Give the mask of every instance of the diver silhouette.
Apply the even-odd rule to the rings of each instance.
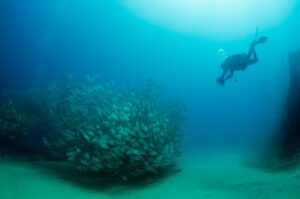
[[[221,67],[223,71],[221,75],[217,80],[217,81],[222,87],[225,83],[225,81],[233,77],[235,71],[242,71],[246,70],[247,66],[257,63],[259,61],[258,58],[255,48],[257,44],[261,44],[266,42],[268,39],[268,37],[263,36],[258,39],[253,39],[255,40],[251,43],[250,48],[247,54],[246,53],[242,53],[233,55],[227,57],[221,65]]]

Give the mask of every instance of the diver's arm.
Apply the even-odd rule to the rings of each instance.
[[[228,71],[228,69],[223,69],[223,71],[221,75],[217,80],[218,83],[223,86],[225,82],[225,77]]]
[[[228,73],[224,80],[227,80],[233,77],[234,72],[235,71],[231,70],[230,69],[229,74]]]
[[[223,70],[221,77],[222,78],[224,79],[228,71],[228,69],[227,68]]]

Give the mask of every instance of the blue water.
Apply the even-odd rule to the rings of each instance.
[[[235,75],[235,80],[228,81],[224,87],[220,87],[215,80],[221,73],[217,52],[219,48],[225,49],[228,54],[247,52],[250,43],[254,37],[256,27],[253,27],[253,33],[241,38],[231,39],[212,39],[195,35],[190,35],[168,29],[145,20],[135,14],[118,1],[73,1],[69,0],[55,1],[45,1],[33,0],[29,1],[9,0],[0,2],[0,90],[21,90],[43,86],[47,83],[69,74],[76,76],[83,76],[89,74],[100,74],[105,81],[113,81],[120,85],[126,85],[132,82],[143,82],[150,78],[162,85],[172,95],[180,97],[187,106],[186,130],[187,134],[187,149],[204,147],[237,146],[252,146],[269,136],[280,115],[280,111],[285,99],[286,91],[288,84],[288,53],[300,47],[299,9],[298,2],[287,18],[277,25],[262,30],[259,34],[269,36],[269,41],[265,44],[257,47],[260,62],[250,67],[244,72],[240,72]]]

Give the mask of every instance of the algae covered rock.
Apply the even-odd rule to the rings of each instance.
[[[37,114],[34,114],[34,109],[31,105],[26,103],[27,96],[17,97],[15,95],[5,96],[0,96],[2,100],[0,104],[0,137],[4,137],[9,136],[7,137],[13,138],[21,136],[28,135],[33,131],[41,131],[39,124],[41,123],[40,119]],[[32,94],[30,101],[33,101]],[[4,97],[7,100],[3,100]],[[37,104],[35,103],[34,108]],[[28,93],[30,92],[32,91],[28,91]]]
[[[44,109],[41,103],[42,99],[40,95],[38,90],[29,90],[24,92],[20,92],[2,93],[0,97],[0,154],[3,156],[7,155],[11,155],[24,156],[30,159],[42,158],[43,159],[47,158],[51,158],[50,153],[48,157],[48,151],[47,147],[43,143],[43,138],[47,130],[47,123],[43,116],[45,116]]]

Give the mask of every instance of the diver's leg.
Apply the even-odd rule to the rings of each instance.
[[[255,46],[251,46],[251,47],[248,52],[248,61],[247,65],[249,65],[254,64],[258,62],[258,58],[255,48]]]
[[[255,48],[254,45],[251,45],[251,46],[248,51],[248,55],[247,53],[249,60],[252,56],[254,50],[255,52]]]

